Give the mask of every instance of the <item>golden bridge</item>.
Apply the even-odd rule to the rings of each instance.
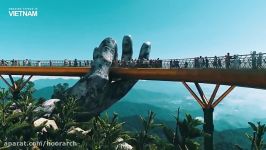
[[[142,61],[134,60],[127,62],[119,61],[111,68],[110,73],[111,77],[132,79],[149,80],[174,81],[205,83],[225,85],[231,85],[254,88],[266,89],[266,53],[259,53],[261,54],[239,55],[231,56],[228,59],[226,56],[214,57],[178,59],[156,60],[150,60]],[[19,75],[42,76],[62,76],[81,77],[90,72],[92,61],[88,60],[2,60],[0,63],[0,75]]]
[[[122,60],[113,62],[113,66],[110,70],[110,76],[112,79],[117,78],[143,80],[150,80],[171,81],[182,82],[183,84],[203,109],[204,115],[204,131],[210,134],[210,137],[205,137],[204,145],[213,145],[213,132],[214,128],[213,123],[213,112],[215,107],[237,86],[262,89],[266,89],[266,53],[259,53],[259,54],[224,56],[216,57],[201,57],[182,59],[170,59],[162,60],[158,59],[154,60],[138,60],[124,61]],[[18,94],[21,90],[33,76],[60,76],[81,77],[90,72],[94,61],[86,60],[76,60],[2,60],[0,63],[0,76],[14,94]],[[210,99],[206,97],[199,83],[215,84],[216,85],[212,93]],[[229,87],[223,94],[216,98],[216,95],[221,85],[229,85]],[[21,79],[23,80],[18,86],[11,75],[22,75]],[[187,83],[188,82],[193,82],[198,92],[197,95]],[[8,75],[10,79],[10,83],[9,81],[1,75]],[[205,147],[205,149],[213,149],[213,147]],[[25,81],[24,81],[25,76],[30,76]]]

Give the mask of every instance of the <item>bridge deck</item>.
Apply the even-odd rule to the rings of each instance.
[[[266,70],[254,70],[250,69],[240,70],[211,69],[172,69],[150,68],[112,68],[109,74],[113,77],[117,77],[133,79],[150,80],[173,81],[184,81],[189,82],[208,83],[226,85],[234,85],[238,86],[255,88],[266,89]],[[0,75],[24,75],[47,76],[69,76],[76,77],[82,76],[89,72],[90,72],[90,68],[86,67],[0,67]]]

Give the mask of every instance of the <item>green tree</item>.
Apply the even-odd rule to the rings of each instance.
[[[58,129],[54,130],[54,129],[47,127],[49,128],[46,127],[47,132],[40,132],[42,133],[37,136],[38,141],[52,141],[65,142],[76,141],[72,136],[68,134],[69,129],[73,126],[79,126],[79,123],[74,121],[74,114],[75,112],[78,108],[77,101],[76,99],[71,97],[66,97],[64,101],[60,101],[55,104],[55,108],[54,110],[48,119],[53,120],[54,120],[56,124],[58,127]],[[66,149],[71,149],[71,147],[65,147],[63,148]],[[48,147],[45,149],[53,149],[52,147]],[[72,147],[74,149],[77,147]]]
[[[156,128],[159,128],[163,126],[162,124],[156,124],[155,122],[155,118],[156,114],[154,112],[150,111],[149,111],[146,119],[141,116],[140,117],[142,123],[142,127],[141,131],[137,133],[133,136],[132,140],[131,140],[133,145],[135,146],[136,150],[156,149],[157,149],[156,143],[158,143],[158,137],[152,134],[151,133],[152,130]]]
[[[102,117],[100,117],[98,116],[92,119],[92,122],[93,126],[91,130],[92,130],[92,134],[88,143],[88,145],[90,149],[101,150],[115,150],[118,144],[120,144],[122,141],[117,140],[122,137],[123,141],[124,142],[130,139],[131,138],[127,135],[129,134],[123,130],[123,126],[124,122],[119,122],[118,119],[118,114],[114,113],[112,118],[111,119],[107,113]]]
[[[201,129],[198,128],[199,126],[203,124],[200,120],[192,118],[192,116],[188,114],[186,114],[186,116],[183,121],[180,121],[179,113],[180,113],[178,108],[177,116],[175,117],[176,121],[176,125],[175,129],[172,129],[166,126],[163,127],[163,131],[169,143],[171,143],[172,147],[172,149],[177,150],[188,150],[192,149],[195,150],[200,149],[200,145],[199,143],[195,141],[195,139],[204,135]]]
[[[9,88],[10,94],[11,94],[13,99],[16,100],[20,99],[21,97],[30,96],[30,98],[32,98],[32,94],[36,89],[34,87],[34,83],[30,81],[27,81],[22,78],[19,79],[15,81],[14,82],[12,77],[12,81],[15,83],[11,85],[13,86]]]
[[[39,104],[35,101],[27,96],[24,100],[23,96],[20,100],[15,100],[9,97],[8,95],[10,95],[9,91],[5,91],[7,92],[1,92],[0,96],[2,100],[0,108],[0,119],[1,123],[0,128],[0,148],[5,148],[4,142],[11,142],[15,141],[20,142],[28,141],[32,141],[36,140],[37,132],[41,130],[41,128],[35,128],[33,125],[34,118],[38,118],[40,114],[40,113],[34,111],[38,106]],[[13,149],[17,149],[14,147],[10,148]]]
[[[56,98],[61,100],[65,100],[63,99],[67,98],[65,91],[69,88],[69,84],[68,83],[65,83],[61,84],[56,84],[58,85],[54,86],[54,89],[53,94],[51,98]]]
[[[19,93],[19,98],[24,97],[24,98],[28,96],[29,99],[32,99],[32,92],[33,94],[36,90],[34,86],[36,85],[32,82],[30,81],[29,80],[26,84],[24,79],[19,79],[15,81],[15,85],[19,86],[23,86],[25,83],[25,86],[23,87],[18,87],[16,88],[20,90]]]
[[[266,128],[265,124],[262,124],[259,122],[258,121],[256,126],[254,123],[250,122],[247,123],[249,124],[253,131],[253,135],[248,135],[250,134],[246,133],[247,138],[251,141],[251,150],[261,150],[266,148],[266,145],[264,144],[263,137],[266,130]]]

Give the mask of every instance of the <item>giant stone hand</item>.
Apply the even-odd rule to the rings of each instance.
[[[98,48],[94,49],[93,57],[93,61],[91,71],[82,78],[72,87],[67,91],[67,95],[71,95],[78,99],[79,104],[81,107],[81,109],[77,116],[77,120],[87,120],[94,116],[96,116],[107,109],[113,104],[118,101],[129,92],[129,91],[135,84],[138,80],[124,79],[120,79],[112,80],[109,75],[109,71],[111,67],[113,62],[117,62],[118,53],[116,41],[111,38],[105,38],[101,43]],[[132,41],[131,36],[124,36],[122,44],[122,55],[121,59],[125,61],[131,61],[133,52]],[[145,42],[142,46],[140,51],[139,58],[140,60],[149,59],[149,55],[151,47],[150,42]]]

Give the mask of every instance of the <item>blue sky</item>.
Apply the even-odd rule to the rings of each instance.
[[[244,54],[248,53],[252,50],[266,52],[266,8],[266,1],[262,0],[253,1],[247,0],[225,0],[221,1],[205,0],[117,0],[110,1],[103,0],[0,0],[0,48],[1,58],[10,59],[23,59],[27,58],[34,59],[62,59],[66,58],[91,59],[93,48],[97,46],[104,38],[109,36],[114,38],[118,43],[121,55],[121,42],[123,35],[128,34],[132,35],[134,44],[134,56],[137,56],[142,42],[147,41],[151,41],[152,45],[151,58],[177,58],[192,57],[202,55],[204,56],[223,55],[228,52]],[[7,9],[15,7],[36,7],[39,11],[38,17],[10,17]]]

